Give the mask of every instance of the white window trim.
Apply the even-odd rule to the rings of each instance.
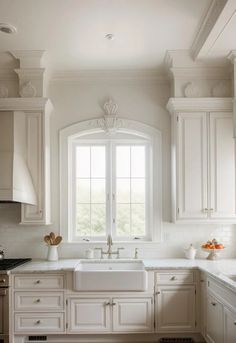
[[[93,120],[82,121],[60,130],[59,136],[60,142],[60,232],[63,237],[64,242],[72,242],[72,237],[70,237],[70,229],[72,224],[69,207],[71,203],[72,192],[70,186],[71,182],[70,178],[71,172],[68,167],[72,165],[73,160],[72,155],[73,150],[72,147],[74,140],[79,138],[86,139],[86,135],[97,133],[104,133],[99,124],[99,119],[91,119]],[[152,178],[151,183],[153,186],[152,194],[149,195],[153,199],[151,209],[150,217],[151,221],[150,226],[151,228],[150,233],[152,241],[159,242],[162,240],[162,148],[161,143],[162,141],[161,132],[157,129],[137,121],[122,119],[122,127],[118,128],[116,133],[121,133],[130,134],[148,140],[150,143],[151,161],[154,163],[151,166],[152,174],[151,172]]]

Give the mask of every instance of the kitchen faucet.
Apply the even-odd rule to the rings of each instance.
[[[116,255],[117,257],[115,258],[119,259],[120,255],[120,250],[122,250],[125,248],[117,248],[117,250],[116,251],[112,251],[112,244],[113,246],[112,236],[109,234],[108,233],[107,240],[107,244],[108,248],[107,251],[103,251],[103,249],[101,248],[95,248],[95,250],[100,250],[101,252],[101,259],[103,259],[103,256],[106,255],[107,255],[107,258],[110,259],[112,258],[112,255]]]

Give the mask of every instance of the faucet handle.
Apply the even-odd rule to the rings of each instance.
[[[121,248],[117,248],[117,259],[121,258],[120,257],[120,250],[124,250],[124,247],[119,247]]]

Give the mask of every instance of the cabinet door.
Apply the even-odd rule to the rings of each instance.
[[[149,332],[153,330],[152,302],[152,298],[113,298],[113,331],[120,332]]]
[[[178,122],[177,167],[177,219],[203,219],[207,218],[207,211],[205,210],[207,207],[207,117],[205,113],[187,113],[178,115]]]
[[[225,335],[224,339],[224,343],[232,343],[236,341],[236,313],[229,310],[230,309],[225,308],[224,311],[224,335]]]
[[[182,332],[187,331],[195,331],[195,286],[161,286],[157,288],[156,297],[156,326],[158,331],[167,332],[174,331],[178,331]]]
[[[110,304],[111,302],[109,298],[70,298],[68,306],[68,332],[71,333],[83,332],[88,333],[103,332],[107,332],[111,330],[111,308]]]
[[[212,218],[236,218],[235,188],[235,179],[236,175],[235,168],[235,141],[233,137],[233,122],[231,113],[211,113],[210,116],[210,210]]]
[[[213,296],[208,294],[207,299],[207,319],[206,336],[207,340],[211,343],[222,343],[223,341],[223,305],[217,301],[217,299]]]

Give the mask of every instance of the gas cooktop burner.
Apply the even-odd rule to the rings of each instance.
[[[3,270],[10,270],[16,267],[29,261],[31,261],[31,258],[21,258],[17,259],[6,259],[0,260],[0,271]]]

